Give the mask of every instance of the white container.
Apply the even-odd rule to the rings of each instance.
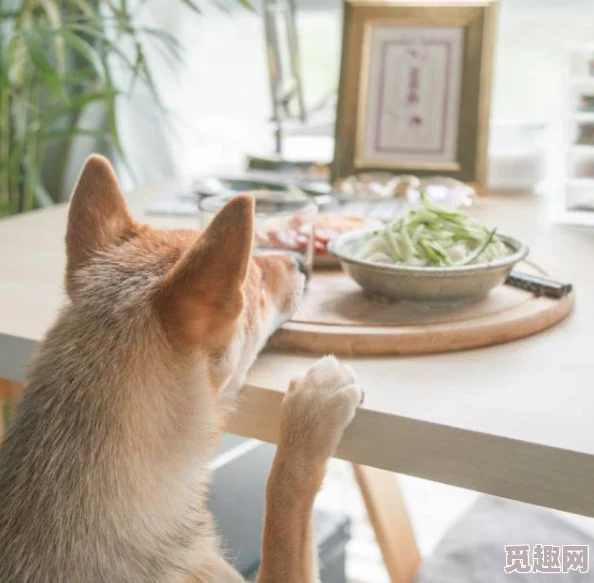
[[[546,149],[544,143],[546,125],[542,123],[532,123],[495,120],[491,122],[488,155],[488,190],[492,192],[533,192],[544,178],[546,167]]]

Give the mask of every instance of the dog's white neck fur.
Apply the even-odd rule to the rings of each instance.
[[[253,338],[246,338],[245,315],[241,320],[238,327],[238,332],[228,350],[228,360],[234,364],[232,376],[224,383],[220,391],[221,405],[226,412],[231,412],[235,409],[238,394],[243,386],[249,370],[257,356],[264,346],[271,334],[290,318],[290,314],[284,314],[276,309],[270,311],[268,318],[259,324]]]

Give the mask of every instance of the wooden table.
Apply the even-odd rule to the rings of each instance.
[[[594,517],[594,383],[591,370],[594,359],[594,231],[551,225],[546,202],[542,197],[510,196],[481,198],[471,210],[477,217],[523,239],[531,246],[533,259],[557,277],[574,283],[578,299],[574,313],[557,327],[533,337],[516,342],[478,350],[421,357],[368,358],[348,359],[357,371],[366,393],[365,405],[346,434],[338,455],[351,461],[510,498]],[[0,378],[22,379],[33,350],[56,315],[63,296],[61,290],[64,262],[63,240],[67,210],[64,206],[0,221]],[[292,374],[305,371],[315,359],[310,355],[263,353],[249,375],[242,407],[228,429],[234,433],[274,442],[277,437],[280,400]],[[131,208],[139,219],[148,203],[171,192],[171,187],[140,189],[129,196]],[[144,217],[146,221],[161,227],[194,226],[196,219]]]

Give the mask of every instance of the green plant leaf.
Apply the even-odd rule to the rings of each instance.
[[[218,7],[226,12],[230,12],[230,2],[223,0],[212,0]],[[234,0],[239,4],[245,8],[254,11],[255,9],[251,2],[248,0]]]
[[[197,4],[197,3],[192,0],[181,0],[181,2],[193,11],[198,14],[202,14],[202,11]]]
[[[116,42],[109,38],[103,30],[98,30],[83,24],[73,23],[66,25],[68,29],[75,32],[79,32],[90,36],[97,40],[103,46],[103,51],[96,51],[113,56],[117,56],[122,64],[132,71],[135,69],[135,61],[121,49],[118,47]],[[105,70],[105,66],[102,61],[103,70]]]
[[[62,37],[67,45],[84,58],[91,66],[98,76],[102,77],[104,73],[104,69],[100,54],[91,44],[82,39],[80,35],[78,35],[67,29],[56,31],[56,35]]]
[[[86,0],[66,0],[67,2],[78,10],[83,14],[86,19],[95,23],[101,25],[101,18],[96,3],[91,3]]]
[[[138,63],[138,71],[143,81],[149,90],[156,104],[160,110],[164,111],[164,107],[150,69],[145,56],[143,47],[141,43],[137,41],[136,48]]]
[[[45,188],[42,181],[38,170],[35,164],[30,161],[26,156],[23,161],[23,166],[25,170],[25,174],[33,189],[37,205],[42,208],[46,208],[54,205],[55,203]]]
[[[183,47],[179,40],[169,32],[149,27],[143,27],[138,29],[138,33],[144,34],[157,39],[173,54],[171,55],[181,58],[183,51]]]
[[[88,104],[99,101],[107,101],[115,98],[122,93],[116,90],[108,89],[97,91],[91,91],[71,101],[67,106],[57,105],[50,109],[43,115],[42,119],[45,124],[51,125],[65,116],[75,114],[85,109]]]
[[[117,18],[118,20],[124,18],[126,18],[127,14],[115,4],[110,0],[105,0],[105,3],[110,9]]]
[[[2,217],[6,217],[11,216],[16,213],[16,209],[14,205],[10,202],[4,202],[0,203],[0,218]]]
[[[24,34],[25,43],[32,61],[42,79],[64,102],[68,102],[68,97],[65,92],[59,73],[51,64],[46,55],[46,51],[40,38],[39,33],[28,30]]]
[[[52,31],[59,31],[62,25],[62,19],[59,4],[54,0],[44,0],[41,4],[42,9],[44,10]],[[60,76],[65,75],[66,65],[66,53],[63,39],[59,35],[55,39],[55,52],[56,68]]]
[[[41,130],[34,132],[35,137],[50,141],[52,140],[68,138],[73,138],[79,136],[93,137],[99,139],[106,140],[110,140],[111,136],[110,133],[102,130],[98,130],[79,128],[69,128],[62,130],[55,129],[53,130]]]

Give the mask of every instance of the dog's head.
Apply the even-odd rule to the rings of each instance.
[[[285,254],[252,255],[254,213],[253,200],[247,196],[236,196],[218,213],[204,232],[185,230],[159,230],[137,223],[129,213],[113,169],[104,157],[94,156],[86,162],[71,200],[66,240],[67,252],[66,288],[74,306],[84,304],[89,313],[100,314],[120,327],[137,326],[134,334],[159,339],[175,353],[206,364],[210,385],[215,393],[233,394],[240,386],[249,367],[272,332],[293,313],[304,290],[305,278],[294,259]]]

